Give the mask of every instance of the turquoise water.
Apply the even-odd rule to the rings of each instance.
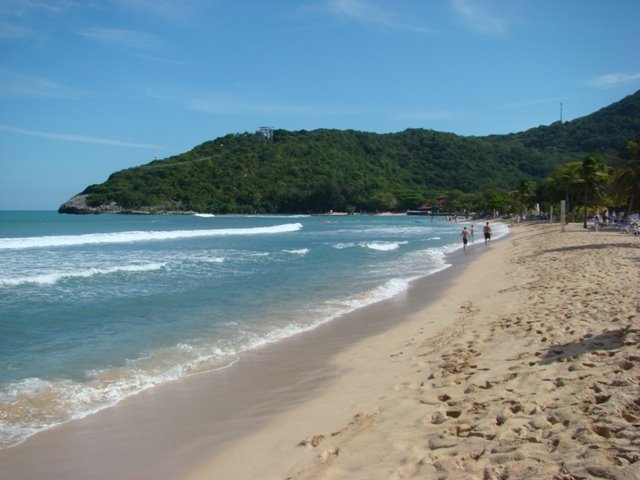
[[[48,212],[0,212],[0,447],[9,447],[48,427],[106,408],[130,395],[191,373],[225,367],[235,362],[240,352],[279,340],[340,317],[353,310],[403,293],[413,279],[447,268],[446,254],[461,247],[460,231],[465,224],[408,216],[121,216],[117,215],[71,216]],[[494,236],[506,235],[506,227],[495,225]],[[476,233],[476,248],[485,248]]]

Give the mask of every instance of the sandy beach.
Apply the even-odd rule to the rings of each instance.
[[[483,240],[450,256],[453,267],[415,282],[406,294],[362,309],[313,331],[245,354],[230,368],[186,378],[136,395],[107,410],[38,434],[18,446],[0,451],[0,478],[23,479],[290,479],[601,479],[640,479],[640,319],[638,298],[640,290],[640,238],[618,232],[583,230],[581,225],[569,225],[563,234],[558,224],[515,226],[509,236],[486,247]]]
[[[583,230],[581,225],[569,225],[563,234],[558,225],[515,226],[510,237],[487,247],[477,242],[469,251],[484,249],[436,302],[411,315],[405,323],[358,342],[331,358],[331,370],[340,372],[307,399],[268,419],[261,428],[225,446],[191,469],[184,479],[402,479],[406,478],[463,479],[596,479],[640,479],[640,320],[638,299],[640,290],[640,238],[616,232]]]

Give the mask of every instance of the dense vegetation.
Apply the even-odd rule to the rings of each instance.
[[[568,211],[575,221],[581,214],[585,228],[588,214],[601,214],[608,215],[611,211],[619,213],[626,219],[631,213],[640,211],[640,134],[635,140],[629,141],[625,147],[609,165],[600,155],[588,155],[581,161],[567,163],[557,168],[545,181],[536,197],[544,199],[551,205],[560,200],[565,200]],[[521,205],[525,210],[531,201],[524,201]]]
[[[84,192],[91,207],[114,202],[123,209],[144,211],[189,210],[214,213],[288,213],[301,212],[403,210],[415,208],[425,203],[449,211],[468,209],[513,209],[536,199],[556,201],[560,192],[567,192],[561,185],[543,187],[543,181],[564,164],[583,161],[586,156],[596,154],[605,163],[613,163],[631,140],[637,138],[640,131],[640,91],[591,115],[568,122],[539,127],[517,134],[468,137],[422,129],[410,129],[399,133],[387,134],[331,130],[298,131],[274,130],[272,140],[259,133],[231,134],[202,144],[183,154],[114,173],[102,184],[89,186]]]

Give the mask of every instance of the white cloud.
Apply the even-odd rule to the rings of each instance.
[[[33,38],[37,38],[40,34],[37,30],[25,25],[33,17],[41,13],[50,14],[60,14],[72,6],[70,2],[66,0],[32,1],[33,0],[0,0],[0,39],[5,40],[19,40]]]
[[[122,29],[91,28],[76,32],[80,35],[102,43],[140,50],[147,50],[152,49],[160,45],[160,39],[153,35],[142,32],[132,30]]]
[[[479,0],[451,0],[454,10],[463,20],[469,28],[480,33],[500,36],[506,34],[506,28],[505,21],[497,16],[491,13],[481,6]]]
[[[430,32],[430,30],[414,23],[403,15],[380,8],[374,5],[370,1],[360,0],[328,0],[326,4],[329,11],[334,15],[341,18],[358,21],[365,24],[383,26],[383,27],[421,32]]]
[[[209,4],[206,0],[112,0],[122,8],[128,10],[133,10],[167,20],[181,20],[199,15]]]
[[[612,73],[599,76],[595,77],[588,81],[588,84],[592,86],[605,88],[618,86],[618,85],[640,80],[640,71],[635,73]]]
[[[0,68],[0,97],[17,96],[26,96],[50,98],[67,98],[65,99],[78,98],[81,92],[75,89],[47,79],[26,76],[7,69]]]
[[[0,16],[11,16],[20,17],[26,15],[31,12],[38,11],[45,11],[51,13],[61,13],[73,6],[73,2],[66,0],[47,0],[43,1],[21,0],[3,0],[0,3]]]
[[[0,131],[49,139],[72,142],[97,144],[122,147],[139,148],[159,150],[166,150],[166,147],[149,144],[135,143],[124,141],[72,134],[56,133],[47,132],[18,128],[2,124],[0,124]]]

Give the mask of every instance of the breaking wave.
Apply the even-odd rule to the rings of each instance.
[[[0,238],[0,249],[16,249],[39,248],[77,246],[91,244],[110,244],[195,238],[200,237],[206,237],[240,235],[257,235],[293,232],[303,228],[299,222],[274,226],[264,227],[219,229],[196,230],[150,231],[133,231],[110,233],[98,233],[77,235],[32,237],[20,238]]]
[[[145,272],[159,270],[165,267],[166,263],[148,263],[150,264],[133,265],[117,266],[106,268],[97,268],[93,267],[80,270],[50,272],[33,275],[21,276],[10,278],[6,278],[0,277],[0,286],[14,286],[26,284],[52,285],[64,279],[83,278],[88,278],[97,275],[105,275],[125,272],[123,273]]]

